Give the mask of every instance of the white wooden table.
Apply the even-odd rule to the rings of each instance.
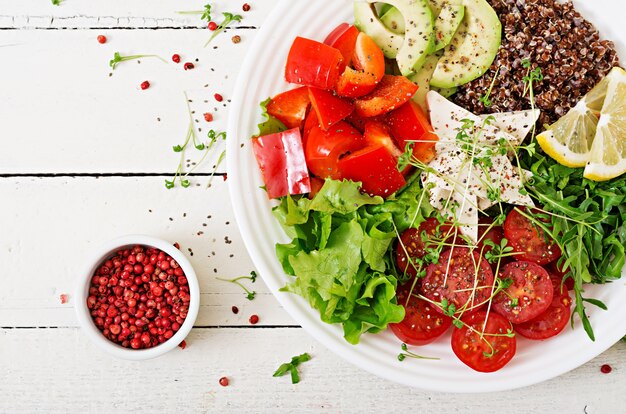
[[[189,121],[183,92],[188,94],[199,136],[206,137],[206,130],[225,131],[229,99],[242,61],[253,37],[276,3],[269,0],[249,0],[251,11],[240,12],[244,0],[216,0],[214,9],[218,17],[224,11],[238,12],[245,17],[238,27],[221,34],[207,49],[202,47],[209,35],[198,16],[175,14],[176,10],[202,9],[203,1],[66,0],[54,7],[49,0],[0,0],[0,255],[2,269],[0,296],[0,412],[111,412],[137,410],[144,412],[313,412],[425,411],[498,413],[507,410],[530,412],[599,413],[624,412],[626,397],[626,343],[619,343],[591,362],[559,378],[520,390],[482,395],[457,395],[419,391],[387,382],[350,365],[314,341],[281,308],[259,279],[253,287],[259,294],[250,302],[237,286],[216,280],[216,276],[229,278],[250,273],[253,268],[231,213],[224,163],[208,189],[209,176],[223,147],[217,147],[197,169],[190,188],[165,189],[163,181],[175,171],[179,156],[170,147],[183,141]],[[200,314],[183,350],[178,348],[163,357],[144,362],[119,361],[97,350],[78,329],[71,295],[89,249],[109,239],[131,233],[149,234],[179,243],[197,270],[202,293]],[[305,351],[314,358],[302,366],[302,382],[293,386],[288,377],[271,377],[279,364]],[[151,58],[122,63],[114,72],[107,66],[115,51],[125,54],[159,54],[169,62]],[[613,373],[600,374],[600,365],[611,364]],[[217,384],[222,375],[231,379],[228,388]],[[197,161],[201,152],[187,151],[190,162]],[[194,62],[195,70],[183,71],[182,62]],[[181,65],[170,61],[173,52],[182,55]],[[247,320],[254,313],[261,321],[253,327]],[[209,125],[201,114],[211,112],[215,119]],[[109,41],[102,45],[95,40],[102,33]],[[212,97],[216,92],[225,96],[221,104]],[[69,303],[61,304],[61,294],[70,294]],[[142,91],[139,86],[146,79],[152,87]],[[235,34],[242,38],[238,45],[230,40]]]

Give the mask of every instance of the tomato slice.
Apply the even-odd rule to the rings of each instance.
[[[538,340],[544,340],[555,336],[561,332],[569,322],[571,315],[571,307],[572,301],[567,287],[561,284],[561,277],[554,275],[550,275],[554,290],[552,302],[546,311],[529,321],[515,325],[516,332],[529,339]]]
[[[391,112],[387,116],[387,121],[393,135],[396,140],[398,146],[404,151],[408,143],[413,143],[413,149],[412,153],[415,158],[425,163],[429,162],[436,156],[435,145],[439,138],[433,131],[427,116],[423,111],[419,105],[412,100],[409,101]]]
[[[489,263],[476,252],[466,247],[455,247],[443,251],[439,258],[439,262],[430,264],[427,268],[425,277],[422,284],[422,292],[424,296],[433,301],[439,303],[446,299],[449,305],[454,304],[457,315],[463,314],[468,315],[477,311],[486,303],[491,294],[494,281],[494,277]],[[437,307],[438,311],[444,313],[441,308]]]
[[[417,90],[418,86],[403,76],[385,75],[372,92],[362,97],[355,100],[355,108],[357,113],[361,116],[366,117],[370,117],[387,113],[401,106],[410,100]]]
[[[305,148],[306,162],[311,172],[318,177],[323,179],[327,178],[338,179],[342,178],[339,167],[339,159],[349,153],[354,152],[364,147],[362,136],[358,131],[345,121],[340,121],[325,131],[318,125],[314,125],[311,129],[308,135]]]
[[[344,22],[339,25],[328,35],[324,41],[325,44],[337,49],[341,52],[346,65],[350,65],[352,61],[356,45],[357,38],[359,35],[359,30],[353,25]]]
[[[538,316],[548,308],[553,298],[553,288],[551,280],[547,271],[537,264],[532,262],[517,261],[505,265],[500,274],[500,278],[504,280],[508,278],[512,279],[512,284],[507,288],[500,292],[493,298],[492,305],[492,309],[499,314],[503,316],[513,323],[522,323],[530,320]]]
[[[557,244],[546,235],[544,231],[536,226],[527,218],[520,213],[517,209],[512,209],[508,215],[504,223],[504,234],[510,245],[518,255],[513,256],[516,260],[530,261],[542,265],[547,264],[557,259],[561,256],[561,252]]]
[[[328,128],[347,117],[354,109],[353,105],[349,102],[332,94],[333,93],[317,88],[309,87],[308,93],[314,110],[315,110],[320,125],[324,130],[328,130]]]
[[[425,345],[432,342],[446,332],[449,328],[452,322],[451,318],[436,311],[434,306],[427,301],[410,294],[411,292],[411,282],[406,285],[399,287],[396,293],[398,304],[404,307],[405,311],[405,317],[401,322],[389,324],[389,327],[392,331],[402,342],[412,345]]]
[[[287,82],[329,90],[334,89],[340,76],[343,72],[345,68],[345,63],[342,55],[339,50],[319,42],[313,40],[300,37],[296,37],[289,52],[285,70],[285,78]]]
[[[462,328],[453,330],[451,343],[453,352],[464,364],[479,372],[494,372],[505,366],[513,357],[516,351],[516,338],[507,336],[512,329],[510,323],[503,317],[497,314],[482,311],[462,317],[461,321],[465,324]]]
[[[362,183],[362,190],[371,195],[377,195],[383,197],[387,197],[394,193],[406,184],[405,178],[397,169],[397,160],[383,145],[377,146],[369,146],[347,156],[339,161],[339,169],[343,178]]]
[[[269,198],[275,198],[291,194],[302,194],[307,193],[311,190],[310,181],[299,129],[295,128],[289,130],[252,139],[253,149],[262,175]]]
[[[422,222],[418,228],[409,228],[403,232],[396,246],[396,263],[400,271],[412,277],[417,276],[418,267],[415,263],[415,259],[423,259],[427,253],[426,249],[435,247],[437,243],[453,243],[459,233],[458,228],[449,224],[442,224],[435,218],[431,217]],[[458,242],[462,241],[459,237]]]
[[[493,247],[485,244],[488,240],[497,246],[500,246],[504,235],[502,226],[496,225],[495,226],[494,221],[491,217],[483,216],[478,219],[477,237],[478,235],[477,250],[483,255],[488,252],[492,251]]]
[[[282,93],[272,98],[267,106],[267,110],[268,114],[276,118],[289,128],[300,128],[305,118],[310,102],[308,87],[300,87]]]
[[[353,61],[355,69],[347,67],[339,79],[336,90],[340,96],[353,97],[358,97],[363,96],[373,91],[376,86],[381,80],[385,73],[385,64],[384,55],[382,51],[374,41],[366,33],[359,33],[356,42]]]

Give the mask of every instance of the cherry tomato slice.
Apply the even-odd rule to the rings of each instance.
[[[520,213],[517,209],[513,209],[509,213],[504,223],[504,234],[508,241],[510,246],[519,254],[514,256],[515,260],[530,261],[542,265],[547,264],[557,259],[561,256],[561,252],[557,244],[547,236],[543,230],[537,227],[527,218]]]
[[[402,342],[412,345],[425,345],[432,342],[446,332],[449,328],[452,322],[451,318],[436,311],[434,306],[427,301],[410,294],[411,286],[411,282],[406,285],[399,287],[396,294],[397,298],[397,303],[405,308],[405,317],[401,322],[397,323],[389,324],[390,329]]]
[[[512,279],[512,284],[507,288],[500,292],[493,298],[492,305],[492,309],[499,314],[503,316],[513,323],[522,323],[530,320],[538,316],[548,308],[553,298],[553,288],[551,280],[548,273],[540,266],[532,262],[517,261],[505,265],[500,274],[500,278],[504,280],[508,278]]]
[[[361,116],[366,117],[370,117],[387,113],[401,106],[410,100],[417,90],[419,86],[402,76],[384,75],[380,82],[376,86],[372,92],[355,100],[355,110]]]
[[[282,93],[272,98],[267,106],[267,110],[268,114],[276,118],[284,124],[288,129],[301,127],[307,113],[307,110],[310,104],[308,89],[307,87],[300,87]]]
[[[371,92],[381,80],[385,72],[385,62],[383,52],[373,40],[366,33],[359,33],[356,42],[353,61],[355,69],[347,67],[339,79],[336,90],[339,96],[354,97],[358,97],[363,96]]]
[[[318,125],[312,126],[307,137],[305,150],[306,162],[310,171],[319,178],[323,178],[342,179],[338,164],[339,159],[349,153],[354,152],[364,147],[362,136],[358,131],[345,121],[340,121],[325,131]]]
[[[433,301],[439,303],[446,299],[448,303],[455,306],[456,310],[455,314],[461,314],[468,315],[477,311],[486,303],[492,292],[494,277],[489,263],[475,251],[465,247],[456,247],[446,250],[440,255],[438,263],[430,264],[427,268],[426,275],[422,283],[422,295]],[[441,308],[437,306],[437,311],[444,312]]]
[[[571,316],[571,307],[572,301],[567,287],[561,284],[561,277],[554,275],[550,275],[554,289],[553,299],[547,310],[533,319],[524,323],[515,325],[516,332],[529,339],[538,340],[544,340],[557,335],[567,326]]]
[[[438,140],[438,136],[434,133],[427,116],[418,104],[411,100],[391,112],[387,116],[387,121],[398,146],[404,151],[408,143],[413,142],[413,156],[417,159],[425,163],[429,162],[436,156],[435,146]]]
[[[478,236],[477,249],[482,255],[493,250],[492,246],[485,244],[488,240],[495,245],[500,247],[504,235],[502,226],[494,225],[494,221],[491,217],[481,216],[478,221]]]
[[[497,314],[482,311],[462,317],[461,321],[465,324],[462,328],[453,330],[451,343],[453,352],[464,364],[479,372],[493,372],[502,368],[512,359],[516,351],[516,338],[508,336],[512,328],[510,323],[503,317]]]
[[[300,37],[296,37],[289,52],[285,70],[285,78],[287,82],[329,90],[334,89],[340,76],[343,72],[345,68],[345,63],[342,55],[340,51],[334,48],[319,42],[313,40]]]
[[[327,130],[333,125],[347,117],[354,109],[353,105],[349,102],[332,94],[333,93],[317,88],[308,87],[308,92],[314,111],[316,112],[318,121],[323,130]]]
[[[459,233],[459,229],[449,224],[442,224],[435,218],[431,217],[422,222],[418,228],[409,228],[403,232],[396,246],[396,263],[400,271],[411,277],[416,277],[418,268],[415,261],[417,259],[423,259],[426,254],[426,248],[431,247],[435,247],[435,243],[453,243]],[[458,238],[457,242],[461,242],[461,238]]]
[[[352,61],[356,45],[357,38],[360,32],[355,26],[344,22],[337,26],[327,37],[324,41],[324,43],[340,51],[347,66],[350,65]]]

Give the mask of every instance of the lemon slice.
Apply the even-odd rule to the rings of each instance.
[[[584,171],[584,177],[596,181],[602,181],[611,179],[626,173],[626,71],[620,68],[614,68],[608,76],[608,85],[599,120],[590,153],[590,159]]]
[[[598,117],[604,102],[609,81],[609,75],[603,79],[573,108],[545,131],[535,137],[543,150],[560,164],[573,168],[586,166],[590,159],[592,145],[596,132]]]

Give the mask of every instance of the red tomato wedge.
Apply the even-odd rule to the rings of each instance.
[[[477,311],[486,303],[491,294],[494,281],[493,273],[488,262],[476,252],[464,247],[456,247],[443,251],[439,258],[439,262],[431,264],[427,267],[426,275],[422,283],[422,295],[439,304],[445,298],[449,304],[454,306],[456,310],[455,314],[461,314],[468,315]],[[437,306],[437,311],[444,312],[441,308]]]
[[[353,25],[344,22],[338,26],[328,35],[324,41],[325,44],[337,49],[341,52],[346,65],[350,65],[352,61],[355,49],[356,42],[359,35],[358,29]]]
[[[331,126],[342,120],[352,113],[354,109],[353,105],[349,102],[332,94],[333,93],[317,88],[308,87],[308,91],[310,100],[315,111],[320,125],[324,130],[328,130]]]
[[[380,82],[376,86],[372,92],[360,98],[356,99],[354,103],[356,111],[361,117],[370,117],[385,114],[401,106],[410,100],[417,90],[419,86],[402,76],[384,75]]]
[[[340,121],[325,131],[318,125],[313,126],[308,135],[305,148],[306,162],[311,172],[319,178],[326,178],[339,179],[343,178],[338,165],[340,158],[349,153],[354,152],[364,147],[362,135],[348,123],[344,121]]]
[[[339,161],[339,169],[343,178],[361,182],[363,191],[371,195],[377,195],[383,197],[389,196],[404,186],[406,182],[403,175],[397,169],[397,160],[383,145],[377,146],[369,146],[351,154],[345,157]]]
[[[369,121],[365,123],[364,136],[364,140],[368,146],[377,146],[382,145],[397,159],[402,155],[402,151],[397,147],[392,137],[388,127],[383,123],[374,121]]]
[[[310,181],[299,129],[295,128],[285,131],[252,139],[253,148],[265,185],[269,198],[275,198],[291,194],[304,194],[310,191]]]
[[[464,317],[460,320],[465,324],[462,328],[453,330],[451,343],[453,352],[466,365],[479,372],[494,372],[505,366],[513,357],[516,351],[516,338],[507,336],[512,329],[509,322],[498,314],[481,311]]]
[[[561,284],[561,277],[554,275],[550,275],[554,289],[553,298],[548,309],[538,316],[527,322],[515,325],[516,332],[529,339],[538,340],[543,340],[557,335],[563,330],[570,320],[572,300],[567,287]]]
[[[561,256],[561,252],[557,244],[546,235],[544,231],[536,226],[515,208],[508,214],[503,226],[504,234],[510,245],[518,255],[513,256],[516,260],[529,261],[542,265],[547,264],[557,259]]]
[[[337,49],[316,41],[300,37],[296,37],[289,52],[285,70],[285,78],[287,82],[329,90],[334,89],[340,76],[343,72],[345,68],[345,63],[341,52]]]
[[[416,277],[418,268],[415,261],[417,259],[423,259],[427,253],[426,248],[435,248],[437,243],[453,243],[459,233],[458,228],[448,224],[442,224],[435,218],[428,218],[419,225],[419,228],[409,228],[403,232],[396,246],[396,263],[400,271],[412,277]],[[460,238],[456,242],[463,242]]]
[[[517,261],[505,265],[500,274],[500,278],[504,280],[508,278],[512,279],[512,284],[507,288],[500,292],[493,298],[492,305],[492,310],[503,316],[513,323],[521,323],[526,322],[538,316],[548,308],[553,298],[553,288],[551,280],[547,271],[537,264],[530,262]]]
[[[412,153],[415,158],[425,163],[430,162],[435,156],[435,147],[438,137],[434,132],[426,115],[417,103],[410,100],[398,108],[390,112],[387,117],[387,121],[393,135],[396,140],[398,146],[404,151],[408,143],[413,142],[413,149]]]
[[[272,98],[267,106],[267,110],[268,114],[274,117],[283,123],[288,128],[300,128],[305,118],[310,102],[308,87],[300,87],[282,93]]]
[[[410,294],[411,287],[411,283],[398,288],[396,295],[398,304],[404,307],[405,311],[405,317],[401,322],[389,324],[389,327],[392,331],[402,342],[412,345],[425,345],[432,342],[446,332],[449,328],[452,322],[451,318],[436,311],[434,306],[427,301]]]
[[[356,42],[353,61],[354,69],[348,66],[339,79],[336,90],[339,96],[354,97],[360,97],[372,92],[385,73],[385,64],[384,55],[382,51],[368,35],[364,33],[359,33]]]

